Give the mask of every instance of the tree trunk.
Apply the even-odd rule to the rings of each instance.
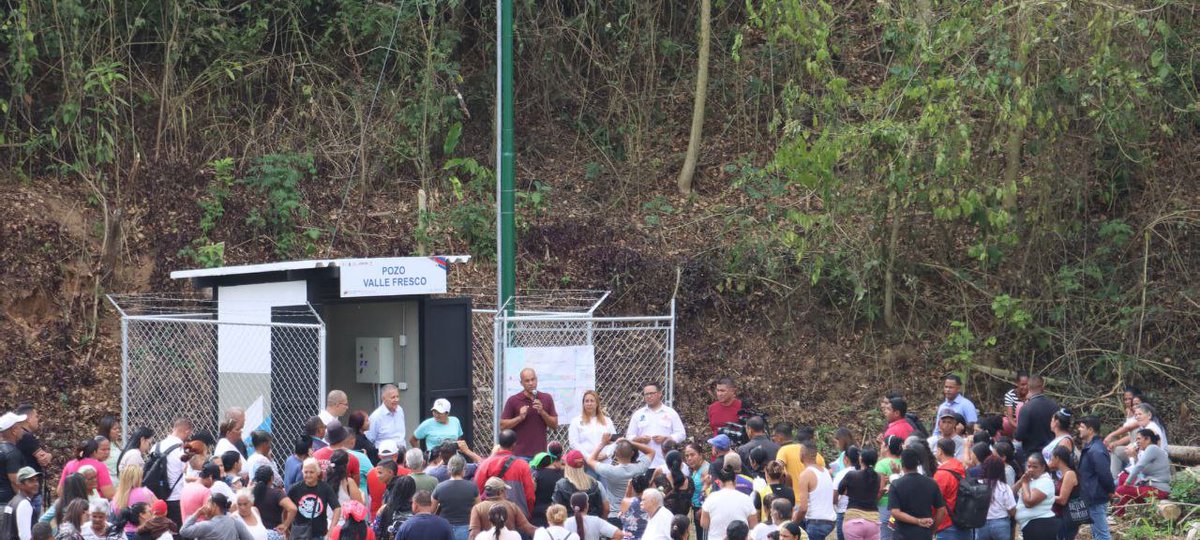
[[[711,0],[702,0],[701,7],[700,42],[696,88],[689,144],[684,164],[677,179],[677,185],[681,194],[691,194],[693,179],[698,159],[699,148],[701,141],[708,81],[708,68],[710,52],[711,18]]]

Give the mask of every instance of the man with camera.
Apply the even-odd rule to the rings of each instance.
[[[761,416],[752,416],[746,420],[744,425],[745,435],[748,441],[737,448],[737,452],[741,457],[744,463],[750,464],[750,453],[753,449],[761,447],[766,451],[766,461],[773,461],[777,455],[780,445],[774,442],[766,433],[766,423]]]

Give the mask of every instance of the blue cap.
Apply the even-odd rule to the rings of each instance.
[[[718,434],[707,441],[715,449],[724,451],[730,449],[732,442],[728,436],[724,434]]]

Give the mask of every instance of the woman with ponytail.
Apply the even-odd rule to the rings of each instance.
[[[491,526],[489,529],[481,532],[475,537],[475,540],[521,540],[521,535],[514,530],[506,528],[506,523],[509,517],[509,506],[501,504],[497,504],[492,506],[488,513],[488,521]]]
[[[737,489],[738,466],[725,462],[722,467],[713,473],[719,488],[708,495],[702,506],[701,515],[701,527],[708,532],[707,540],[724,540],[728,524],[734,521],[745,521],[750,528],[758,523],[758,516],[751,497]]]
[[[571,495],[570,502],[573,519],[567,520],[566,527],[569,531],[575,533],[583,540],[599,540],[603,537],[618,540],[625,538],[623,531],[607,521],[589,513],[589,496],[584,492],[580,491]]]
[[[124,537],[128,540],[135,540],[137,528],[145,522],[148,522],[153,516],[150,504],[143,502],[137,502],[119,511],[114,530],[123,531]]]
[[[275,472],[271,467],[260,467],[255,470],[250,492],[252,503],[268,532],[267,539],[282,539],[284,531],[288,529],[297,512],[297,507],[284,491],[274,484]]]
[[[673,450],[666,453],[665,458],[665,467],[664,477],[669,488],[665,497],[664,504],[673,514],[686,516],[691,506],[695,488],[689,475],[683,471],[684,456],[679,450]]]
[[[880,487],[884,481],[876,469],[879,453],[871,447],[858,451],[855,447],[853,452],[848,451],[847,456],[853,455],[858,458],[853,470],[849,471],[838,486],[837,490],[839,501],[845,504],[842,515],[842,533],[847,540],[875,540],[879,538],[878,510]]]
[[[115,487],[106,465],[96,458],[100,450],[101,442],[107,445],[109,441],[101,437],[94,437],[81,442],[74,450],[73,459],[64,466],[60,479],[59,490],[63,489],[63,479],[79,470],[86,465],[91,465],[97,472],[97,490],[105,498],[111,500],[115,493]]]
[[[670,535],[671,540],[689,540],[689,528],[691,523],[686,515],[675,515],[672,521]]]

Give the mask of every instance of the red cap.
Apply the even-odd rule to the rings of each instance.
[[[165,517],[168,510],[166,501],[161,499],[157,499],[152,505],[152,513],[156,516]]]
[[[564,458],[564,462],[571,467],[579,468],[583,467],[585,462],[583,454],[578,450],[572,450],[568,451]]]

